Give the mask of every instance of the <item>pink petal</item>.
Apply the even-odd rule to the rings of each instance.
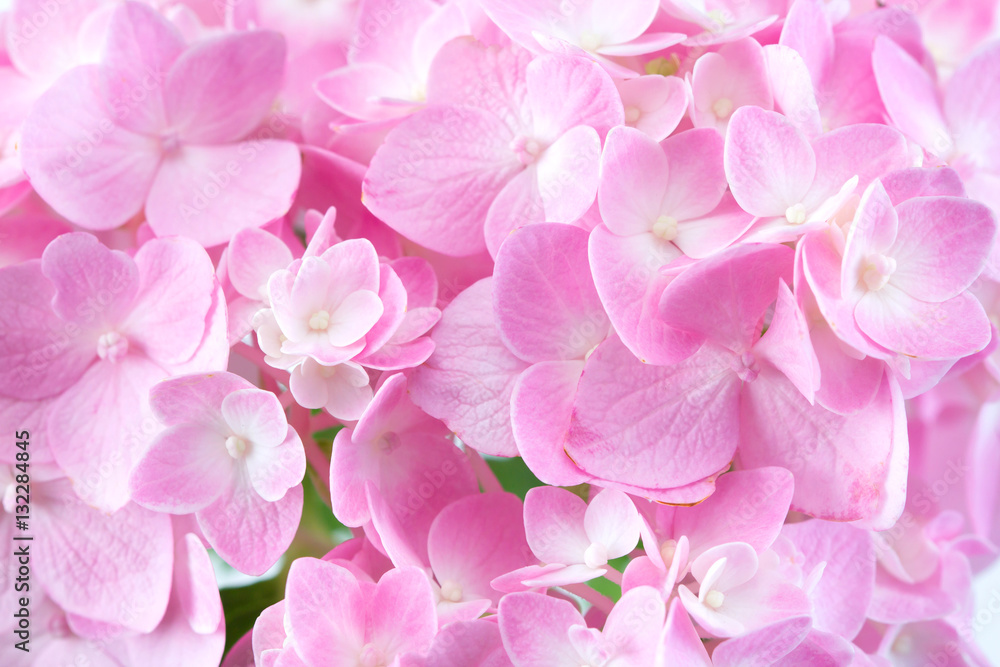
[[[577,126],[564,133],[545,150],[537,164],[538,187],[545,214],[545,220],[555,222],[572,222],[583,216],[594,201],[597,194],[599,179],[599,163],[601,152],[601,140],[594,128],[587,126]]]
[[[343,567],[312,558],[300,558],[292,563],[286,586],[286,612],[291,632],[295,638],[295,650],[300,653],[308,664],[349,664],[357,659],[365,642],[366,628],[366,598],[356,578]]]
[[[293,487],[277,502],[269,502],[260,497],[252,488],[245,472],[241,471],[240,477],[234,481],[230,489],[210,505],[196,514],[200,526],[208,542],[220,557],[235,568],[247,574],[257,576],[267,571],[287,549],[298,527],[302,509],[303,498],[301,485]]]
[[[909,356],[927,359],[948,359],[966,356],[984,348],[992,337],[989,321],[979,301],[967,291],[940,303],[929,303],[913,298],[890,283],[878,291],[866,294],[856,305],[855,318],[860,329],[879,345]]]
[[[602,176],[598,196],[601,216],[610,231],[622,237],[650,231],[660,214],[664,213],[662,206],[664,192],[670,172],[667,157],[656,141],[638,131],[623,126],[614,128],[609,132],[601,161]]]
[[[221,144],[241,139],[263,121],[281,87],[286,54],[283,35],[265,29],[224,35],[196,43],[177,59],[166,80],[164,93],[168,120],[181,142],[193,144]]]
[[[635,356],[646,362],[656,364],[670,364],[689,356],[701,345],[702,337],[675,329],[663,322],[659,315],[659,303],[665,287],[671,281],[659,270],[678,258],[680,253],[675,246],[649,233],[624,238],[611,233],[603,224],[592,230],[588,248],[596,287],[612,324],[622,341]]]
[[[493,579],[532,562],[526,539],[520,498],[508,493],[472,494],[453,503],[441,511],[435,519],[428,537],[428,552],[430,564],[439,583],[450,581],[461,585],[463,599],[489,598],[494,606],[499,602],[500,594],[489,585]]]
[[[382,103],[383,99],[408,100],[414,96],[414,85],[403,74],[384,64],[376,63],[355,63],[337,69],[325,75],[316,81],[315,85],[317,93],[322,100],[341,113],[361,120],[372,121],[388,119],[404,115],[410,110],[405,106]],[[419,106],[414,99],[413,106]]]
[[[175,547],[174,566],[174,590],[179,600],[180,606],[189,623],[192,630],[199,634],[210,634],[218,628],[223,619],[223,611],[212,563],[206,549],[199,538],[190,532],[177,539]]]
[[[887,484],[887,469],[895,447],[905,452],[907,443],[896,440],[894,407],[888,380],[884,380],[878,396],[867,408],[849,417],[844,417],[808,403],[789,381],[775,371],[765,367],[755,381],[744,385],[742,408],[740,458],[746,466],[776,465],[790,469],[796,480],[792,508],[829,520],[846,521],[874,516],[887,497],[893,497],[902,491]],[[785,419],[775,420],[773,415],[785,415]],[[801,443],[814,443],[804,449]]]
[[[588,233],[579,228],[562,224],[549,223],[529,226],[514,233],[501,248],[494,271],[494,300],[498,331],[508,348],[526,361],[533,362],[548,360],[581,358],[607,336],[609,323],[593,283],[587,260]]]
[[[749,348],[766,309],[777,298],[779,281],[791,282],[793,251],[781,245],[759,244],[743,244],[695,264],[680,274],[664,291],[660,304],[660,312],[665,322],[671,326],[706,338],[733,351],[742,352]]]
[[[221,413],[232,432],[250,440],[257,446],[271,448],[279,446],[287,438],[287,423],[285,413],[275,393],[254,388],[240,390],[227,395],[222,402]]]
[[[203,342],[203,335],[207,332],[216,284],[212,263],[205,251],[194,242],[184,238],[154,239],[143,245],[135,255],[135,262],[139,269],[140,286],[128,318],[122,325],[122,334],[127,333],[130,344],[139,347],[153,360],[168,366],[178,365],[189,360]]]
[[[873,68],[883,102],[893,122],[901,131],[930,152],[940,157],[948,156],[953,146],[952,134],[942,117],[940,100],[934,84],[927,72],[905,51],[887,36],[878,36],[875,41],[873,56]]]
[[[664,489],[684,486],[718,472],[733,456],[738,428],[739,378],[731,371],[732,353],[708,343],[692,356],[671,366],[661,367],[642,364],[615,337],[600,345],[587,361],[578,391],[573,418],[564,446],[568,455],[581,469],[595,477],[642,487]]]
[[[527,366],[504,346],[494,325],[490,280],[482,280],[460,294],[445,310],[431,337],[436,343],[435,351],[424,365],[415,370],[411,378],[410,389],[414,402],[429,414],[442,420],[468,445],[484,453],[507,456],[516,455],[517,451],[510,428],[510,398],[516,378]]]
[[[533,117],[533,138],[546,144],[554,143],[562,134],[579,125],[591,126],[603,140],[611,128],[624,122],[623,110],[620,99],[611,79],[601,66],[586,58],[556,55],[543,55],[532,61],[527,68],[527,97]]]
[[[1000,92],[997,88],[1000,55],[995,42],[990,42],[963,63],[947,82],[944,99],[944,114],[953,129],[958,150],[981,159],[983,166],[995,170],[1000,164],[995,153],[1000,147],[995,129],[998,119],[996,108],[992,105],[984,104],[984,100],[995,98]]]
[[[958,197],[922,197],[901,203],[897,208],[899,219],[899,230],[895,240],[888,252],[898,263],[890,282],[911,295],[923,300],[935,302],[948,300],[968,288],[979,275],[996,235],[996,220],[987,207],[977,202]]]
[[[156,176],[161,157],[158,139],[137,134],[117,126],[108,119],[104,101],[99,92],[98,67],[85,65],[69,72],[39,98],[23,125],[20,143],[20,155],[25,172],[39,195],[58,212],[86,229],[104,230],[118,227],[140,212]],[[74,114],[65,114],[67,108],[73,108]]]
[[[101,81],[103,97],[113,109],[117,120],[124,129],[141,134],[156,136],[168,127],[164,101],[164,83],[171,67],[185,49],[185,41],[179,30],[153,7],[139,3],[122,3],[110,16],[102,61]]]
[[[719,132],[709,129],[693,129],[671,136],[661,144],[670,166],[670,175],[659,212],[669,215],[680,221],[686,221],[708,215],[720,203],[727,186],[723,162],[724,142]]]
[[[173,562],[173,542],[169,517],[129,504],[110,515],[89,506],[74,495],[68,484],[58,481],[37,488],[35,522],[40,538],[35,543],[37,576],[46,583],[46,593],[66,611],[99,621],[117,624],[142,632],[150,632],[159,623],[167,606]],[[74,554],[74,567],[67,568],[67,554]],[[132,610],[128,615],[122,616],[122,608]],[[101,576],[91,576],[100,571]]]
[[[770,624],[738,637],[733,638],[721,643],[713,653],[713,664],[719,667],[737,667],[756,660],[758,656],[765,655],[774,660],[779,660],[790,652],[803,641],[809,632],[810,620],[808,616],[797,616]]]
[[[290,206],[298,185],[301,168],[301,161],[298,149],[293,143],[276,139],[254,138],[238,144],[203,146],[184,146],[164,158],[150,190],[146,204],[146,213],[149,224],[158,236],[185,235],[207,247],[227,241],[240,229],[260,226],[285,214]]]
[[[733,110],[742,106],[756,106],[766,109],[772,109],[772,97],[765,64],[764,53],[759,43],[750,37],[725,44],[718,52],[705,54],[698,58],[691,73],[692,105],[692,117],[695,127],[716,129],[724,134]]]
[[[579,361],[548,361],[532,365],[518,376],[511,398],[511,423],[518,451],[531,471],[541,480],[548,484],[570,486],[587,482],[591,478],[582,472],[566,454],[562,447],[563,440],[569,428],[578,383],[584,364]]]
[[[83,334],[78,325],[61,320],[53,311],[50,304],[56,295],[53,285],[43,274],[40,261],[31,261],[20,265],[5,267],[0,271],[0,298],[7,307],[0,310],[0,329],[4,342],[0,352],[0,381],[3,387],[0,392],[20,400],[31,400],[57,395],[73,384],[96,357],[96,336]]]
[[[780,114],[751,106],[738,108],[731,118],[725,142],[725,169],[732,193],[744,210],[756,216],[785,216],[789,207],[802,202],[812,183],[816,172],[816,158],[804,135]]]
[[[260,302],[266,294],[267,280],[273,272],[287,268],[294,258],[287,245],[272,234],[255,228],[249,228],[237,232],[230,242],[228,249],[228,276],[233,285],[241,295]]]
[[[147,397],[152,387],[167,376],[161,368],[138,355],[128,355],[116,362],[104,360],[91,366],[75,385],[65,392],[53,403],[48,422],[48,434],[54,457],[59,465],[74,481],[74,489],[80,497],[92,505],[109,512],[124,506],[128,501],[128,474],[138,457],[159,429],[150,412]]]
[[[134,502],[153,510],[178,514],[188,514],[207,507],[223,493],[233,481],[235,463],[226,450],[224,434],[199,424],[184,424],[171,427],[161,433],[133,467],[129,479],[129,493]]]
[[[819,362],[821,383],[816,395],[817,402],[829,410],[845,415],[852,414],[866,407],[875,397],[880,387],[885,366],[883,362],[872,357],[858,358],[847,353],[845,345],[827,324],[819,323],[810,332],[811,341]]]
[[[476,109],[437,106],[426,109],[405,120],[390,133],[373,158],[363,184],[364,204],[391,227],[411,240],[433,250],[455,256],[472,255],[484,249],[483,225],[489,205],[508,181],[522,169],[509,145],[513,137],[503,122],[490,113]],[[416,154],[420,167],[413,161]]]
[[[380,648],[387,657],[405,652],[426,653],[430,647],[437,630],[437,618],[433,593],[426,575],[417,567],[406,567],[391,570],[382,576],[371,599],[371,620],[366,639]]]
[[[499,625],[505,648],[518,667],[579,667],[581,659],[569,643],[566,632],[574,625],[585,626],[584,619],[570,602],[535,593],[511,593],[502,599],[499,608]]]
[[[674,661],[693,667],[712,667],[713,663],[690,618],[686,612],[679,598],[675,598],[670,605],[657,654],[657,666],[670,664]]]
[[[796,2],[789,9],[780,36],[780,44],[790,47],[801,54],[811,78],[817,85],[822,82],[834,58],[834,38],[831,22],[822,3],[812,0]]]
[[[782,279],[779,283],[778,297],[773,317],[767,331],[753,349],[756,356],[767,360],[784,373],[807,399],[812,405],[816,393],[821,385],[820,367],[817,355],[812,346],[807,321],[788,287]]]
[[[813,623],[816,629],[850,638],[856,637],[864,622],[875,584],[876,556],[875,547],[867,531],[845,524],[818,520],[786,525],[782,533],[792,541],[805,558],[801,565],[803,572],[808,572],[821,563],[825,562],[823,574],[810,596],[819,603],[814,605]]]
[[[221,416],[221,409],[224,398],[235,391],[255,388],[250,382],[232,372],[193,375],[170,378],[159,383],[150,391],[149,399],[152,410],[157,420],[167,426],[186,424],[199,424],[213,427],[222,432],[225,428],[225,423]]]
[[[498,624],[486,619],[477,619],[472,621],[449,624],[440,630],[426,658],[427,663],[441,667],[467,667],[472,664],[481,667],[514,667],[503,646]]]
[[[579,496],[561,488],[544,486],[530,489],[526,495],[524,509],[524,524],[528,544],[535,556],[544,563],[568,565],[582,563],[584,553],[592,542],[584,528],[584,523],[587,505]]]
[[[837,129],[822,135],[813,143],[816,159],[816,178],[810,190],[806,204],[807,208],[820,205],[824,200],[837,194],[844,184],[854,176],[859,176],[858,188],[866,188],[871,181],[887,173],[909,166],[911,160],[905,138],[895,130],[884,125],[870,124],[859,124]]]
[[[626,592],[612,610],[603,629],[603,637],[617,647],[617,660],[630,661],[634,664],[651,664],[657,649],[657,643],[664,626],[666,611],[663,601],[657,591],[650,587],[642,587]]]

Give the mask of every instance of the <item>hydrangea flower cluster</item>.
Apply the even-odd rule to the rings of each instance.
[[[988,666],[978,640],[998,627],[973,601],[972,578],[1000,556],[1000,56],[995,3],[990,0],[621,0],[12,0],[0,12],[0,422],[4,435],[30,433],[30,446],[0,448],[0,537],[32,535],[30,593],[13,585],[21,561],[6,546],[1,557],[4,636],[28,639],[12,610],[30,595],[30,641],[0,646],[3,665],[299,667],[738,667],[757,665],[855,667]],[[227,565],[249,576],[270,575],[271,596],[221,594],[216,577]]]

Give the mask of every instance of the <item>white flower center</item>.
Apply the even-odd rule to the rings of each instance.
[[[542,151],[542,148],[538,141],[532,138],[523,136],[518,136],[510,143],[510,148],[516,155],[519,161],[523,165],[529,165],[536,161]]]
[[[713,114],[720,119],[726,119],[731,115],[734,109],[734,103],[728,98],[720,98],[713,103],[712,108]]]
[[[98,340],[97,347],[97,354],[102,359],[106,359],[112,362],[116,362],[127,354],[129,347],[128,340],[117,332],[113,331],[101,335]]]
[[[442,582],[440,594],[442,600],[444,600],[456,603],[461,601],[463,596],[463,589],[459,583],[449,580]]]
[[[704,599],[704,604],[713,609],[719,609],[724,602],[725,596],[721,591],[715,590],[711,590],[706,595]]]
[[[669,567],[672,562],[676,551],[677,541],[672,539],[663,543],[660,548],[660,553],[665,565]]]
[[[242,459],[246,452],[248,446],[246,441],[241,437],[233,435],[227,438],[225,444],[227,451],[233,459]]]
[[[607,549],[603,544],[597,543],[592,543],[586,550],[584,554],[584,563],[591,568],[597,568],[606,565],[608,561],[608,556]]]
[[[581,34],[579,40],[579,46],[586,51],[594,51],[601,46],[601,40],[600,36],[592,32],[587,31]]]
[[[791,224],[797,225],[805,223],[807,216],[807,211],[803,203],[798,203],[787,208],[785,214],[786,220]]]
[[[868,257],[866,264],[863,269],[862,275],[862,279],[869,291],[877,291],[883,288],[888,282],[897,265],[895,259],[881,255],[873,255]]]
[[[324,331],[329,327],[330,319],[330,314],[325,310],[319,310],[312,314],[308,323],[311,330],[316,331]]]
[[[654,223],[652,229],[653,234],[668,242],[676,239],[678,232],[678,222],[675,218],[665,215],[660,215]]]
[[[638,108],[631,106],[625,108],[624,115],[626,122],[630,124],[634,124],[641,116],[641,112]]]

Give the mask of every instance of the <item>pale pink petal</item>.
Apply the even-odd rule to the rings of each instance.
[[[995,41],[980,49],[957,69],[946,85],[944,100],[944,114],[953,130],[957,148],[962,152],[978,158],[983,166],[996,170],[1000,165],[996,153],[1000,146],[996,130],[998,119],[996,106],[983,103],[989,99],[995,99],[1000,92],[997,87],[1000,56]]]
[[[221,144],[241,139],[263,121],[281,87],[286,56],[284,38],[279,33],[263,30],[227,34],[198,42],[182,54],[171,69],[164,85],[167,116],[172,130],[181,142],[193,144]]]
[[[811,342],[819,362],[821,383],[816,395],[817,402],[829,410],[845,415],[852,414],[866,407],[875,397],[880,387],[885,366],[884,362],[872,357],[858,359],[856,352],[848,353],[848,349],[829,326],[820,322],[814,326],[810,333]]]
[[[679,598],[675,598],[670,605],[660,642],[657,651],[657,667],[665,667],[676,662],[694,667],[712,667],[713,663],[690,618],[684,608]]]
[[[208,542],[220,557],[241,572],[255,576],[262,574],[270,568],[287,549],[298,527],[302,509],[303,498],[301,485],[293,487],[277,502],[269,502],[260,497],[250,484],[245,471],[241,471],[239,478],[235,480],[230,489],[212,504],[196,513],[199,524]]]
[[[121,625],[142,632],[150,632],[160,621],[166,608],[170,589],[173,559],[173,541],[169,517],[128,503],[111,516],[91,507],[76,497],[66,482],[58,481],[48,485],[35,484],[34,525],[40,536],[35,542],[37,575],[45,584],[46,593],[66,611],[99,621]],[[67,567],[67,554],[74,554],[74,567]]]
[[[602,175],[598,195],[598,200],[602,219],[609,230],[621,237],[649,231],[661,213],[664,193],[670,171],[666,155],[655,140],[638,131],[623,126],[614,128],[609,132],[601,160]]]
[[[71,221],[87,229],[103,230],[118,227],[140,212],[156,176],[161,158],[161,149],[157,138],[136,134],[113,123],[99,93],[98,67],[86,66],[71,70],[39,98],[23,125],[19,151],[24,169],[33,187],[48,204]],[[70,108],[74,110],[73,115],[65,112]]]
[[[167,426],[172,426],[192,423],[214,428],[221,433],[225,428],[225,423],[220,414],[222,403],[226,396],[236,391],[254,388],[250,382],[233,373],[226,372],[175,377],[159,382],[150,392],[149,399],[152,410],[158,421]]]
[[[317,80],[315,84],[317,95],[325,102],[338,111],[351,117],[367,121],[384,120],[404,115],[410,110],[406,106],[382,103],[388,99],[403,101],[412,99],[414,95],[414,85],[403,74],[384,64],[376,63],[356,63],[336,69]],[[412,106],[418,106],[415,99]]]
[[[765,64],[764,53],[759,43],[750,37],[725,44],[718,52],[707,53],[697,59],[691,73],[692,106],[691,113],[695,127],[716,129],[724,134],[734,109],[748,105],[772,109],[772,97]]]
[[[0,310],[0,330],[4,343],[0,348],[0,394],[21,400],[31,400],[57,395],[72,385],[97,356],[95,335],[86,335],[78,325],[61,320],[52,310],[51,302],[57,296],[53,285],[43,274],[40,261],[30,261],[19,265],[4,267],[0,272],[0,297],[6,307]]]
[[[274,139],[249,139],[239,144],[208,146],[184,146],[165,157],[150,188],[146,206],[146,215],[151,228],[158,236],[185,235],[207,247],[226,242],[240,229],[258,227],[285,214],[289,208],[298,186],[301,164],[299,150],[293,143]]]
[[[226,450],[224,434],[200,424],[184,424],[171,427],[161,433],[132,469],[129,478],[129,490],[132,500],[149,509],[176,514],[188,514],[207,507],[227,489],[234,479],[234,462]]]
[[[812,143],[816,158],[816,178],[805,201],[807,208],[819,207],[822,202],[835,195],[851,177],[857,176],[859,189],[867,188],[874,179],[888,173],[909,166],[911,161],[905,139],[898,131],[884,125],[870,124],[859,124],[837,129],[822,135]]]
[[[644,132],[656,141],[662,141],[678,126],[687,111],[688,99],[684,81],[679,77],[665,77],[657,75],[647,75],[621,81],[615,81],[624,106],[625,124]]]
[[[897,267],[890,279],[891,283],[916,298],[934,302],[947,300],[968,288],[979,275],[996,235],[996,219],[987,207],[975,201],[954,197],[921,197],[901,203],[897,208],[899,227],[895,241],[887,253],[897,261]]]
[[[366,626],[366,597],[354,575],[341,566],[312,558],[300,558],[292,563],[286,586],[286,611],[290,629],[295,639],[295,650],[302,655],[307,664],[350,664],[357,661],[365,642]]]
[[[771,660],[778,660],[786,655],[802,642],[809,633],[810,621],[809,616],[796,616],[763,627],[723,642],[713,653],[713,664],[719,667],[740,667],[748,662],[752,662],[762,655],[766,655]]]
[[[948,156],[953,147],[952,134],[942,116],[940,98],[929,75],[906,51],[887,36],[878,36],[875,41],[873,56],[873,67],[879,91],[888,113],[896,127],[927,150],[940,157]]]
[[[587,504],[576,494],[561,488],[544,486],[529,490],[525,498],[524,513],[524,524],[528,544],[535,556],[544,563],[568,565],[582,563],[584,554],[591,543],[584,526]]]
[[[755,107],[741,107],[732,116],[725,141],[725,171],[733,195],[746,211],[756,216],[785,216],[788,208],[802,202],[812,183],[816,172],[816,158],[804,135],[782,115]]]
[[[450,624],[441,629],[426,657],[427,664],[439,667],[467,667],[472,664],[481,667],[514,667],[504,648],[498,624],[486,619],[475,620]]]
[[[678,235],[674,242],[688,257],[701,259],[729,246],[746,233],[754,221],[754,217],[744,211],[727,190],[715,209],[698,218],[685,220],[678,226]]]
[[[640,519],[637,510],[629,497],[624,493],[614,490],[603,490],[593,497],[587,509],[584,521],[587,538],[593,543],[599,543],[607,547],[607,557],[611,559],[626,555],[634,549],[638,543]]]
[[[246,459],[249,478],[254,489],[263,499],[274,502],[280,500],[289,490],[302,482],[306,471],[306,459],[301,439],[292,427],[288,425],[286,438],[279,446],[272,448],[251,447]]]
[[[159,428],[151,413],[147,400],[151,388],[167,375],[160,367],[137,355],[128,355],[116,362],[105,360],[91,366],[75,385],[61,395],[53,404],[48,421],[48,435],[55,460],[74,481],[74,489],[86,502],[106,511],[113,511],[128,503],[128,474],[139,455],[149,444]]]
[[[834,58],[834,37],[830,19],[823,3],[813,0],[804,0],[792,4],[785,19],[780,36],[780,44],[790,47],[800,54],[808,69],[812,81],[819,85],[823,80]]]
[[[228,247],[228,277],[237,291],[244,296],[261,302],[266,294],[267,280],[273,272],[287,268],[294,258],[287,245],[274,235],[256,228],[249,228],[237,232],[233,237]]]
[[[617,661],[648,665],[652,664],[657,647],[657,642],[665,623],[666,609],[662,599],[657,591],[651,587],[641,587],[625,593],[613,608],[603,629],[603,637],[617,648]]]
[[[867,293],[856,305],[855,318],[860,329],[874,341],[888,349],[914,357],[941,360],[966,356],[982,349],[990,342],[992,336],[989,321],[979,301],[967,291],[940,303],[930,303],[916,299],[896,287],[891,282],[878,291]]]
[[[720,134],[713,129],[693,129],[671,136],[662,143],[662,148],[670,167],[670,175],[659,211],[682,222],[707,215],[719,204],[727,188],[726,176],[723,164],[724,143]]]
[[[594,201],[597,194],[599,179],[599,164],[601,153],[601,140],[594,128],[587,126],[576,126],[563,134],[545,150],[537,164],[538,187],[545,214],[545,220],[555,222],[572,222],[583,216]]]
[[[779,283],[778,296],[772,321],[764,335],[753,348],[755,356],[766,359],[785,374],[812,405],[821,380],[819,361],[811,343],[807,321],[790,289],[782,279]]]
[[[489,598],[494,606],[498,602],[501,594],[490,586],[490,582],[497,577],[533,562],[526,539],[520,499],[509,493],[472,494],[453,503],[441,511],[435,519],[428,536],[428,549],[429,561],[439,584],[443,586],[449,581],[459,585],[463,599]]]

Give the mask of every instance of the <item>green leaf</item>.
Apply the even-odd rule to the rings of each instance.
[[[514,493],[523,499],[529,489],[545,485],[528,469],[520,457],[508,458],[485,457],[488,464],[493,471],[504,490]]]

